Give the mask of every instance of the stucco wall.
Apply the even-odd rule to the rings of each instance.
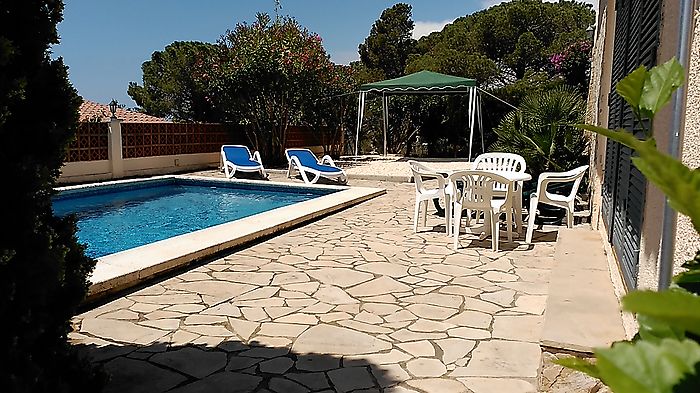
[[[681,137],[682,159],[685,164],[692,168],[700,168],[700,40],[700,13],[696,11],[694,17],[694,31],[691,49],[690,64],[688,68],[687,95],[686,102],[685,125]],[[675,258],[677,271],[682,261],[691,258],[700,247],[700,237],[693,228],[687,216],[679,215],[677,224]]]

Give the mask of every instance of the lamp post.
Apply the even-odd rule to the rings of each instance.
[[[118,107],[118,102],[114,99],[113,98],[109,104],[109,111],[110,109],[112,119],[116,119],[116,111]]]

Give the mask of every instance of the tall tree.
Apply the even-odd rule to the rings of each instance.
[[[70,352],[66,337],[70,330],[69,319],[74,315],[88,288],[87,276],[94,267],[94,261],[84,255],[84,247],[77,243],[75,221],[71,218],[63,219],[55,217],[52,211],[51,197],[69,143],[74,134],[81,100],[67,79],[67,69],[60,58],[51,60],[49,47],[59,42],[56,26],[62,19],[63,2],[59,0],[2,1],[0,16],[0,165],[3,169],[3,202],[0,206],[3,228],[0,238],[0,314],[2,318],[0,392],[67,392],[99,390],[94,375],[87,365]]]
[[[411,13],[413,7],[404,3],[399,3],[384,10],[379,18],[373,25],[369,35],[359,47],[359,51],[361,62],[370,69],[380,69],[386,78],[394,78],[403,76],[409,55],[414,51],[416,42],[412,37],[414,25]]]
[[[212,104],[211,96],[202,82],[192,71],[198,64],[214,54],[216,50],[216,45],[208,43],[196,42],[174,42],[161,51],[154,51],[150,59],[142,64],[143,78],[143,86],[133,82],[129,82],[128,93],[141,109],[145,113],[155,116],[164,117],[178,121],[215,122],[220,120],[221,114]]]

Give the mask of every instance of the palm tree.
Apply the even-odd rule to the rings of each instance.
[[[588,159],[586,152],[587,140],[585,135],[572,125],[584,122],[586,104],[582,96],[570,87],[563,86],[543,93],[531,94],[524,99],[519,109],[509,113],[503,118],[498,127],[494,130],[498,137],[497,141],[489,147],[489,151],[509,152],[519,154],[525,158],[529,170],[535,179],[541,173],[547,171],[565,171],[586,163]]]

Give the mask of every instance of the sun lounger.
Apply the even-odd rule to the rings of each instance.
[[[251,155],[250,151],[247,146],[239,145],[223,145],[221,148],[221,154],[225,173],[227,178],[232,178],[236,172],[245,172],[249,173],[254,172],[259,172],[262,178],[267,178],[267,175],[265,171],[258,151],[256,151]]]
[[[312,151],[308,149],[296,149],[286,149],[285,153],[289,163],[287,176],[290,178],[295,170],[299,172],[305,183],[310,184],[315,184],[321,177],[325,178],[335,180],[343,184],[347,183],[347,177],[344,171],[336,166],[331,157],[326,155],[319,161]],[[314,175],[312,179],[309,179],[308,174]]]

